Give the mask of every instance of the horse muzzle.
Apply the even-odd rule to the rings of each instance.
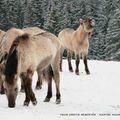
[[[9,96],[8,99],[8,107],[13,108],[15,107],[15,101],[14,96]]]

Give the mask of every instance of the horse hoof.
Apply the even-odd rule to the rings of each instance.
[[[30,103],[25,101],[24,104],[24,106],[28,106],[29,104]]]
[[[39,90],[43,87],[39,86],[35,86],[37,87],[34,89]]]
[[[62,69],[60,69],[60,72],[62,72]]]
[[[76,75],[79,75],[79,72],[75,72]]]
[[[90,75],[90,72],[88,71],[85,73],[88,75]]]
[[[21,89],[20,92],[24,93],[26,91],[23,89]]]
[[[73,69],[71,69],[68,71],[73,72]]]
[[[50,100],[50,98],[45,98],[44,102],[49,102]]]
[[[59,100],[58,98],[56,101],[56,104],[60,104],[61,102],[60,98]]]
[[[36,104],[37,106],[37,101],[36,100],[31,103],[35,106]]]

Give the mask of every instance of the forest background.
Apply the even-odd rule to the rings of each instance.
[[[90,41],[89,55],[89,59],[102,60],[110,60],[119,61],[120,59],[120,0],[0,0],[0,29],[5,30],[5,31],[11,28],[12,27],[22,28],[26,27],[37,26],[43,29],[51,32],[56,35],[63,29],[66,28],[72,28],[76,29],[79,25],[79,19],[84,15],[93,17],[95,19],[96,23],[95,29],[93,33],[92,37]]]

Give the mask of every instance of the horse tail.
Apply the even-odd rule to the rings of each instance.
[[[17,37],[13,42],[9,52],[6,64],[5,69],[5,73],[6,81],[11,84],[15,81],[12,80],[15,80],[13,79],[16,74],[17,74],[18,60],[18,52],[17,48],[20,42],[20,41],[24,40],[28,40],[29,39],[29,35],[28,34],[24,34],[22,35]]]

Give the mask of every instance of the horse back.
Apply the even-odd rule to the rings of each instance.
[[[43,37],[50,39],[48,40],[52,42],[51,43],[55,46],[57,47],[55,48],[59,49],[61,46],[61,44],[58,38],[58,37],[53,34],[49,32],[42,32],[40,35]]]
[[[73,29],[67,28],[65,29],[64,29],[59,33],[58,38],[60,39],[61,43],[61,45],[65,48],[72,50],[73,48],[72,43],[74,40],[74,34],[75,30]]]
[[[46,32],[38,27],[29,27],[21,29],[26,33],[30,34],[31,35],[36,35],[43,32]]]
[[[50,63],[50,59],[52,60],[56,55],[58,50],[60,47],[59,39],[58,42],[52,42],[56,40],[53,39],[49,37],[53,35],[48,34],[50,35],[47,35],[43,34],[45,35],[38,34],[40,35],[29,36],[29,39],[25,40],[20,40],[20,42],[18,46],[18,50],[19,54],[18,56],[20,56],[19,60],[21,61],[19,65],[19,66],[22,66],[18,68],[22,68],[22,70],[25,70],[23,71],[21,72],[25,72],[24,71],[29,68],[29,69],[33,69],[33,71],[36,69],[39,64],[45,60],[46,61],[47,61],[46,64],[49,63]],[[48,62],[46,59],[49,59]]]

